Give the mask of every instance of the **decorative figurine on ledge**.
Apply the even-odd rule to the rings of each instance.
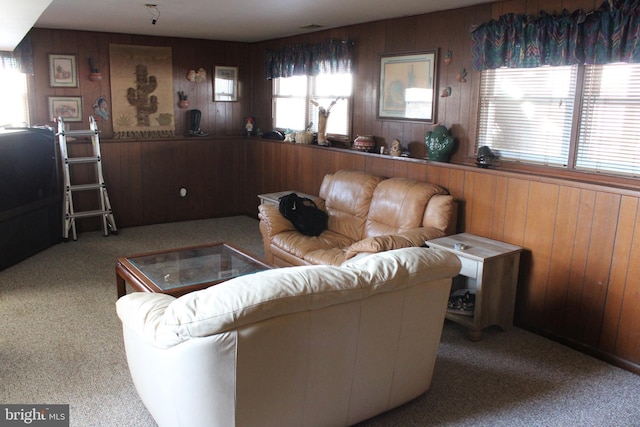
[[[252,117],[248,117],[245,121],[245,128],[246,134],[247,136],[251,136],[253,132],[254,124],[254,120]]]
[[[477,159],[477,166],[481,168],[488,168],[495,165],[498,158],[498,156],[493,153],[489,146],[482,146],[478,148]]]
[[[374,136],[370,135],[358,135],[354,140],[353,149],[360,151],[367,152],[371,152],[375,151],[376,142]]]
[[[397,139],[395,139],[392,144],[389,152],[391,156],[397,157],[401,156],[403,151],[402,148],[401,142]]]
[[[294,138],[294,142],[298,144],[302,144],[306,145],[313,144],[314,140],[314,134],[312,131],[313,122],[309,122],[306,127],[304,131],[295,132]]]
[[[331,108],[343,97],[338,97],[330,103],[330,104],[326,109],[314,100],[310,101],[312,105],[316,106],[318,109],[318,124],[317,141],[318,145],[326,146],[330,145],[327,139],[326,134],[326,130],[327,122],[330,112]]]
[[[436,125],[432,131],[427,132],[425,138],[425,142],[428,152],[428,159],[433,161],[448,162],[455,143],[454,138],[449,134],[449,130],[444,126],[440,125]]]
[[[197,109],[189,110],[190,121],[190,125],[189,136],[204,137],[208,136],[208,133],[200,129],[201,111]]]

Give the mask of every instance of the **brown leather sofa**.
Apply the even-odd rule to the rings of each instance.
[[[455,233],[456,205],[451,195],[440,186],[406,178],[386,178],[359,171],[343,170],[326,175],[315,203],[328,214],[328,228],[318,236],[306,236],[297,231],[291,222],[281,215],[277,205],[263,204],[259,206],[260,228],[263,238],[265,261],[276,266],[309,265],[340,265],[345,261],[361,254],[368,254],[406,247],[421,246],[427,240]]]

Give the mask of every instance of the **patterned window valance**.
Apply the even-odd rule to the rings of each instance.
[[[303,44],[287,45],[277,50],[266,50],[265,55],[265,73],[267,79],[305,75],[311,76],[328,73],[346,73],[351,71],[353,47],[353,42],[346,40],[329,39],[316,44]]]
[[[507,14],[476,27],[471,33],[472,41],[473,67],[477,70],[492,69],[501,67],[526,68],[548,65],[601,64],[617,62],[640,63],[640,0],[613,0],[604,3],[596,10],[589,13],[579,10],[572,13],[565,11],[558,15],[552,15],[542,12],[536,17],[520,14]]]
[[[20,43],[13,52],[0,51],[0,68],[5,69],[16,69],[23,73],[29,74],[33,74],[33,59],[31,38],[27,35]]]

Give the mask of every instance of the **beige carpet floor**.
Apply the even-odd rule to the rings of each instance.
[[[120,229],[119,235],[105,237],[99,232],[81,234],[77,241],[59,244],[0,272],[0,403],[51,404],[57,403],[70,404],[70,426],[152,427],[156,425],[136,395],[127,367],[119,322],[115,312],[115,261],[117,256],[218,241],[230,241],[262,257],[262,245],[257,221],[247,216]],[[466,337],[464,328],[446,321],[431,390],[412,402],[361,424],[369,426],[640,426],[640,377],[518,328],[506,332],[488,328],[480,342],[471,342]]]

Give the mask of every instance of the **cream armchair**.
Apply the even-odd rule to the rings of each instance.
[[[122,322],[127,359],[134,383],[143,402],[161,427],[230,427],[347,426],[369,418],[417,397],[429,388],[440,340],[452,278],[460,269],[458,258],[451,253],[425,248],[405,248],[362,257],[340,266],[304,266],[275,269],[241,277],[177,298],[162,294],[132,293],[117,300],[117,312]]]

